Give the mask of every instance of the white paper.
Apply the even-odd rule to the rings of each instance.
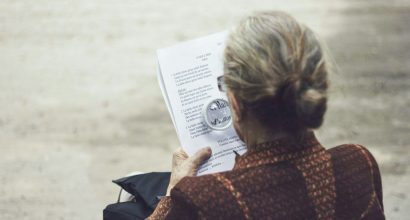
[[[242,155],[246,150],[246,146],[238,137],[232,125],[227,129],[222,131],[214,130],[208,127],[203,119],[203,112],[204,106],[214,99],[221,98],[227,100],[226,94],[218,90],[217,77],[223,75],[223,52],[228,32],[222,32],[166,48],[157,50],[158,66],[158,78],[162,93],[183,149],[191,156],[200,149],[207,146],[212,148],[213,156],[198,170],[198,175],[202,175],[206,174],[230,170],[234,167],[235,157],[234,150]]]

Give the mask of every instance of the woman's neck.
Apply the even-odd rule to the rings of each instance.
[[[298,136],[307,132],[307,129],[306,131],[298,132],[297,134],[288,132],[284,129],[278,128],[273,127],[275,126],[269,126],[271,127],[264,126],[257,122],[253,121],[252,123],[247,123],[247,125],[245,126],[240,126],[243,127],[242,132],[243,141],[245,142],[248,148],[248,150],[252,148],[254,146],[262,143],[271,142],[279,139],[288,138],[294,138]]]

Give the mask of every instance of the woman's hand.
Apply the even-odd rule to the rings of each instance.
[[[187,153],[181,148],[176,149],[173,154],[172,166],[172,170],[169,184],[166,195],[169,196],[172,188],[183,178],[187,176],[196,176],[199,166],[204,162],[212,156],[212,152],[210,147],[206,147],[201,149],[192,156],[188,157]]]

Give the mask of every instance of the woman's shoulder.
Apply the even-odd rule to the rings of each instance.
[[[372,167],[377,166],[377,162],[372,154],[369,149],[368,150],[365,146],[358,144],[344,144],[328,149],[327,152],[330,153],[333,162],[348,162],[346,163],[357,161],[366,161],[367,164]]]
[[[239,192],[246,190],[249,191],[253,190],[252,186],[259,184],[265,185],[267,180],[273,180],[268,182],[270,187],[278,184],[282,184],[287,181],[292,182],[296,177],[297,168],[296,170],[294,166],[291,166],[287,163],[279,163],[274,166],[262,166],[240,169],[236,169],[228,171],[200,176],[190,177],[184,177],[175,187],[175,189],[186,196],[193,196],[196,198],[200,197],[210,199],[214,197],[220,197],[226,195],[226,198],[232,198],[232,193]]]
[[[375,209],[383,212],[383,204],[382,185],[380,171],[377,163],[373,155],[367,148],[362,145],[356,144],[343,144],[327,150],[330,153],[338,198],[339,204],[349,204],[358,209],[362,208],[364,210],[367,208],[370,216]],[[341,209],[341,213],[350,213],[348,205],[344,205]],[[362,201],[366,201],[363,204]],[[370,204],[374,204],[371,207]]]
[[[335,175],[340,175],[338,174],[345,176],[347,172],[353,175],[358,173],[365,174],[369,174],[379,179],[380,174],[379,167],[377,163],[375,158],[368,148],[362,145],[358,144],[344,144],[329,149],[326,151],[330,154],[333,168]]]
[[[295,167],[285,163],[281,163],[274,166],[261,166],[228,171],[200,176],[183,178],[174,188],[171,192],[171,194],[175,199],[187,201],[193,205],[201,209],[204,204],[208,207],[214,207],[216,210],[216,206],[222,209],[231,204],[236,204],[238,199],[244,199],[236,197],[244,193],[247,195],[264,192],[260,188],[269,189],[279,195],[282,191],[278,185],[283,186],[290,182],[295,186],[301,186],[303,185],[297,170]]]
[[[227,172],[217,173],[200,176],[190,177],[185,177],[174,187],[173,191],[175,196],[187,198],[194,203],[201,203],[211,199],[215,197],[219,197],[224,196],[227,192],[226,184],[233,181],[229,174],[233,171],[229,171]]]
[[[373,155],[367,148],[362,145],[356,144],[343,144],[327,150],[328,153],[330,153],[334,176],[336,181],[336,185],[341,190],[347,190],[350,192],[362,192],[375,190],[381,192],[381,179],[379,167]]]
[[[206,216],[206,219],[216,219],[223,216],[229,219],[240,219],[242,213],[237,208],[233,208],[236,203],[236,198],[232,195],[232,191],[230,190],[229,185],[232,184],[231,179],[227,177],[227,173],[231,173],[229,170],[228,172],[212,174],[194,177],[184,177],[171,191],[171,197],[174,202],[183,206],[201,216]]]

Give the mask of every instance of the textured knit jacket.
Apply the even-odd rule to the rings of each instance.
[[[185,177],[171,190],[171,196],[162,198],[154,212],[148,219],[152,220],[157,219],[210,219],[214,220],[221,219],[337,219],[345,220],[352,219],[385,219],[383,211],[381,179],[377,163],[368,150],[361,145],[347,144],[326,150],[311,133],[300,144],[288,139],[283,139],[255,146],[242,156],[237,156],[235,165],[232,171],[195,177]]]

